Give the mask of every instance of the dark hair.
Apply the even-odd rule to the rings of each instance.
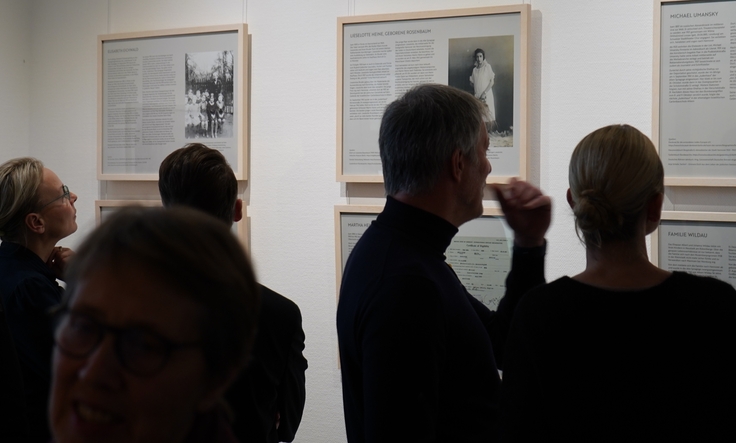
[[[633,238],[636,233],[636,224],[646,209],[647,205],[655,195],[664,191],[664,173],[661,161],[651,140],[637,129],[628,125],[610,125],[592,132],[580,141],[573,152],[569,167],[569,182],[571,195],[575,205],[573,210],[575,217],[577,231],[587,246],[600,247],[602,243],[611,240],[627,240]]]
[[[229,224],[233,223],[234,208],[237,197],[237,180],[231,168],[221,153],[200,143],[191,143],[169,154],[162,162],[159,169],[159,190],[164,206],[182,205],[195,208],[214,216]]]
[[[474,58],[478,53],[482,54],[484,59],[486,58],[485,51],[479,48],[474,51]]]
[[[483,125],[483,117],[488,114],[485,105],[470,94],[452,87],[436,84],[426,84],[414,87],[387,107],[382,118],[379,135],[379,144],[386,194],[394,195],[401,191],[414,195],[429,191],[439,178],[442,171],[450,160],[453,152],[458,149],[475,163],[478,159],[474,151],[480,136],[480,129]]]
[[[260,300],[253,271],[243,249],[226,224],[196,210],[184,207],[156,208],[128,207],[114,213],[85,239],[66,272],[68,298],[63,302],[67,305],[74,296],[80,281],[101,268],[139,267],[148,271],[177,290],[184,297],[202,305],[201,328],[203,336],[203,352],[211,374],[220,375],[230,368],[243,366],[250,355],[256,329]]]

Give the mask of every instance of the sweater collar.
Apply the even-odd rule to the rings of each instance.
[[[388,195],[384,211],[377,217],[377,222],[391,228],[399,231],[406,237],[419,245],[432,251],[444,254],[458,230],[455,226],[446,220],[438,216],[413,206],[401,202]]]

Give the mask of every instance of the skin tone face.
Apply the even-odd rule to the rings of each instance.
[[[482,53],[478,53],[474,55],[475,61],[475,66],[478,67],[481,65],[484,60],[484,57]]]
[[[82,442],[181,442],[187,435],[196,414],[211,409],[226,387],[212,381],[206,370],[204,355],[200,346],[186,347],[172,351],[164,366],[152,375],[141,376],[133,374],[123,367],[115,350],[116,337],[108,332],[99,345],[87,358],[69,357],[55,348],[54,353],[52,393],[50,403],[50,418],[55,441],[59,443]],[[70,311],[84,314],[103,324],[118,328],[140,328],[157,334],[174,343],[201,343],[199,327],[202,307],[142,268],[125,263],[115,267],[105,266],[81,280],[70,304]]]
[[[73,233],[77,230],[76,217],[76,211],[74,204],[77,199],[76,194],[70,192],[70,198],[59,198],[63,193],[63,183],[55,173],[48,168],[44,168],[42,180],[38,190],[39,202],[39,206],[45,206],[38,211],[44,223],[44,234],[53,239],[62,239]]]

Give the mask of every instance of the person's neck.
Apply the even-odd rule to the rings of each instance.
[[[649,288],[658,285],[672,274],[655,266],[648,259],[644,235],[627,241],[609,241],[598,247],[590,246],[586,248],[586,269],[572,279],[594,286],[604,288],[632,290]]]
[[[28,249],[35,253],[42,261],[47,262],[53,250],[56,246],[57,240],[48,239],[44,236],[31,235],[27,235],[26,244],[20,243]]]
[[[447,188],[435,187],[439,189],[417,195],[411,195],[401,191],[391,196],[396,200],[408,205],[412,206],[430,213],[442,218],[457,228],[468,220],[462,217],[461,213],[454,203],[455,199],[448,195]]]

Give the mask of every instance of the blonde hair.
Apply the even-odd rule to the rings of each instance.
[[[664,175],[663,166],[651,140],[637,129],[628,125],[611,125],[592,132],[580,141],[573,152],[569,167],[569,183],[572,199],[575,204],[573,209],[578,235],[588,247],[599,247],[605,242],[612,240],[627,240],[636,236],[636,225],[652,198],[665,190],[663,181]]]
[[[4,241],[18,241],[24,233],[24,220],[26,215],[33,211],[38,202],[37,192],[43,178],[43,163],[35,158],[24,157],[10,160],[0,165],[0,239]]]

